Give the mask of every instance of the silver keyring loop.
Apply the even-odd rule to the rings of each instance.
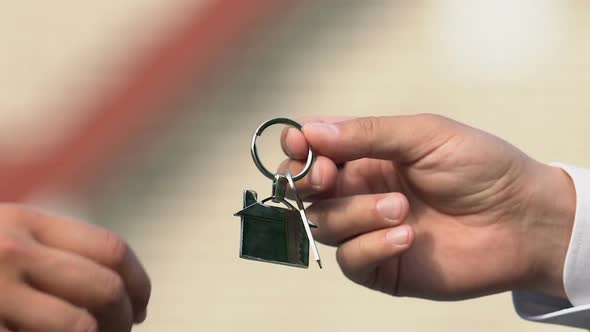
[[[302,125],[295,121],[290,119],[284,118],[276,118],[267,121],[261,124],[256,130],[252,138],[251,148],[251,152],[252,158],[255,164],[260,171],[264,175],[269,179],[274,180],[274,173],[269,171],[261,162],[258,155],[256,144],[257,139],[267,127],[277,124],[283,124],[291,126],[301,131],[302,129]],[[310,170],[314,160],[314,155],[311,147],[308,143],[308,154],[306,163],[304,169],[299,173],[292,177],[293,181],[297,181],[303,178]]]

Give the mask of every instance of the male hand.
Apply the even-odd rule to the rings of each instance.
[[[571,180],[562,170],[537,162],[505,141],[481,131],[440,116],[427,114],[411,116],[372,117],[351,119],[312,119],[304,121],[303,134],[293,128],[282,131],[282,147],[290,158],[281,165],[280,169],[290,168],[294,174],[301,170],[307,154],[307,141],[318,156],[308,176],[296,183],[301,196],[314,203],[307,210],[311,220],[319,225],[314,235],[320,242],[338,247],[337,260],[344,274],[356,283],[393,295],[418,297],[442,300],[456,300],[516,289],[535,291],[556,296],[565,296],[562,279],[563,265],[575,212],[575,194]]]
[[[0,209],[0,331],[55,332],[101,331],[116,332],[130,332],[133,323],[144,321],[151,288],[149,278],[133,252],[122,239],[113,233],[93,225],[44,214],[19,205],[1,204]]]

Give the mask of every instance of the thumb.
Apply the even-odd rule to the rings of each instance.
[[[442,116],[431,114],[421,114],[408,116],[368,117],[358,118],[335,123],[319,122],[306,123],[302,130],[309,143],[319,155],[326,156],[336,162],[342,162],[365,158],[392,160],[407,163],[412,163],[424,157],[448,141],[459,124]]]

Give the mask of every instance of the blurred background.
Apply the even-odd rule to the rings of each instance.
[[[586,142],[590,141],[590,2],[577,0],[462,1],[458,0],[370,1],[177,0],[41,1],[5,1],[0,12],[0,182],[0,200],[23,201],[54,212],[80,217],[124,234],[144,262],[153,279],[153,294],[148,319],[137,331],[356,331],[363,330],[434,331],[562,331],[568,328],[525,322],[516,316],[508,293],[454,304],[388,297],[353,285],[340,274],[332,248],[320,246],[325,268],[302,270],[238,259],[239,219],[231,215],[242,207],[242,189],[255,189],[262,195],[270,193],[270,182],[259,173],[249,157],[249,142],[253,131],[263,120],[279,116],[297,118],[313,115],[388,115],[427,112],[440,113],[499,135],[544,162],[561,161],[590,168],[590,155]],[[278,141],[280,127],[266,130],[260,148],[264,163],[278,165],[282,157]]]

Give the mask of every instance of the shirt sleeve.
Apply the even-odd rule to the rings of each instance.
[[[555,298],[538,294],[518,291],[513,292],[513,303],[518,314],[523,318],[528,320],[569,326],[590,329],[590,170],[583,169],[562,164],[553,164],[553,166],[561,168],[569,174],[573,181],[576,193],[576,213],[570,241],[564,265],[564,284],[567,300]]]

